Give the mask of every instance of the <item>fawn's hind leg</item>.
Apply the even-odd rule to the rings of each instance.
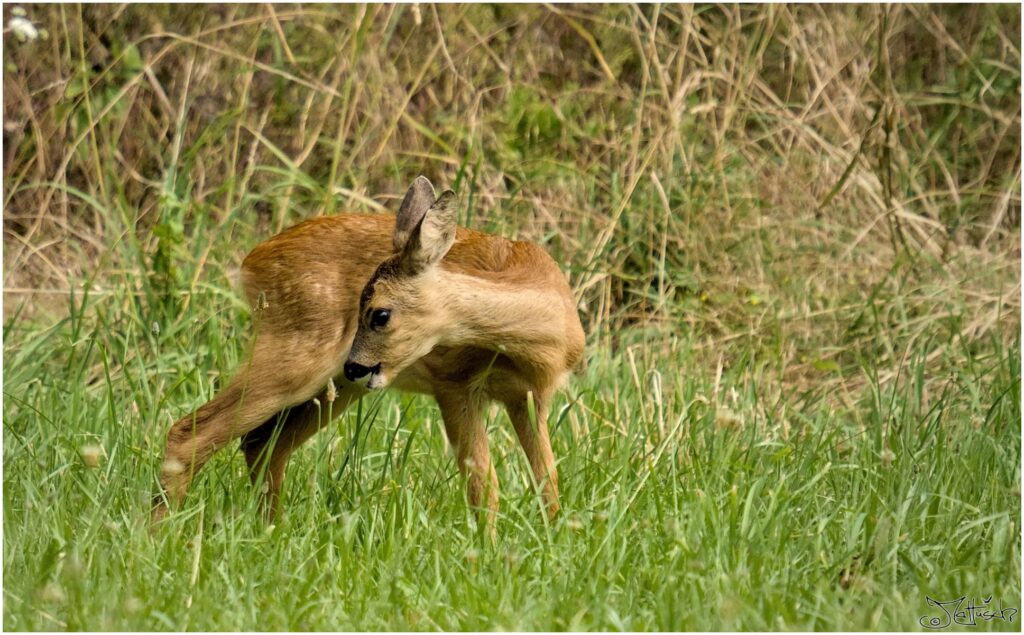
[[[558,477],[549,437],[547,422],[550,400],[548,395],[537,395],[533,393],[528,393],[506,401],[505,406],[532,470],[535,484],[541,490],[547,509],[549,518],[553,518],[560,508],[558,486]],[[534,406],[535,419],[530,415],[529,398],[530,394],[534,394]]]
[[[496,516],[499,504],[497,477],[491,461],[483,414],[485,404],[480,400],[464,393],[457,394],[437,393],[436,398],[441,410],[447,436],[455,452],[459,469],[467,478],[468,499],[470,505],[485,514],[486,526],[489,534],[494,537]]]
[[[210,401],[191,414],[176,422],[170,429],[160,476],[160,485],[163,493],[155,496],[152,514],[154,520],[159,520],[166,512],[167,501],[177,506],[183,500],[194,476],[217,450],[221,449],[232,440],[256,428],[273,415],[293,404],[307,401],[324,386],[334,370],[321,361],[317,364],[282,363],[282,359],[331,359],[320,351],[302,356],[306,351],[277,342],[265,341],[255,350],[251,359],[230,384]]]
[[[345,382],[332,397],[325,389],[316,398],[272,417],[260,426],[242,436],[241,445],[254,487],[259,485],[261,480],[264,490],[262,498],[263,510],[268,520],[273,520],[279,514],[279,499],[288,460],[294,451],[334,418],[338,416],[352,403],[360,398],[365,391]],[[327,401],[330,395],[334,401]]]

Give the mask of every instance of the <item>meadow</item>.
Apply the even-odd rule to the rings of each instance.
[[[927,601],[967,598],[1021,610],[1020,6],[1013,5],[264,5],[125,5],[4,5],[3,626],[8,630],[922,630],[922,619],[945,616]],[[552,440],[561,478],[562,513],[550,523],[530,485],[528,467],[504,412],[491,410],[487,423],[503,497],[494,544],[478,529],[432,400],[395,393],[366,397],[308,443],[290,462],[280,520],[262,523],[240,453],[233,445],[210,461],[183,507],[151,533],[147,517],[169,425],[211,397],[244,356],[252,322],[236,278],[241,259],[259,242],[304,218],[343,211],[390,212],[418,173],[460,193],[462,225],[543,245],[569,276],[587,335],[587,369],[570,381],[553,408]],[[982,621],[969,630],[1020,630],[1019,615]],[[11,27],[15,16],[31,21],[37,36]]]

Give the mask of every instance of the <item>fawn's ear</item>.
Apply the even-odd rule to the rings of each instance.
[[[416,178],[406,194],[397,213],[393,239],[393,248],[395,252],[402,252],[409,240],[410,236],[414,233],[428,211],[435,202],[434,190],[429,180],[421,175]]]
[[[408,273],[416,274],[437,263],[445,256],[455,241],[457,219],[456,196],[451,190],[445,190],[424,215],[418,228],[409,236],[401,257],[402,266]]]

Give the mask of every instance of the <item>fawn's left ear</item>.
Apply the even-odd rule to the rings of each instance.
[[[450,190],[446,190],[437,199],[425,214],[417,229],[413,231],[405,245],[401,259],[403,267],[409,273],[418,273],[438,263],[447,253],[455,241],[457,220],[456,195]]]

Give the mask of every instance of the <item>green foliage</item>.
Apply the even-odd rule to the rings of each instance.
[[[864,361],[865,388],[846,409],[826,406],[820,393],[768,395],[755,355],[725,370],[718,381],[703,371],[686,339],[667,342],[661,352],[643,337],[627,344],[627,355],[595,354],[588,371],[555,406],[554,443],[563,479],[563,515],[548,525],[526,479],[527,467],[503,414],[488,422],[504,495],[496,545],[488,544],[465,507],[458,472],[444,449],[437,409],[422,398],[388,397],[365,400],[304,449],[290,467],[285,519],[269,528],[256,521],[255,501],[240,458],[224,452],[207,469],[185,509],[151,535],[144,512],[156,471],[162,424],[168,420],[162,392],[150,384],[157,377],[177,400],[200,401],[208,390],[201,382],[178,380],[177,359],[198,365],[199,374],[229,362],[218,331],[193,328],[188,339],[161,345],[161,356],[137,355],[135,342],[150,339],[142,324],[119,333],[85,318],[90,300],[83,300],[68,320],[48,333],[8,325],[7,332],[24,343],[7,363],[20,390],[5,420],[5,627],[13,629],[229,629],[664,630],[732,628],[787,629],[911,629],[929,609],[924,596],[953,599],[963,593],[990,594],[1016,607],[1019,565],[1020,373],[1019,344],[978,357],[934,393],[927,388],[924,354],[915,354],[897,383],[879,383],[876,369]],[[112,359],[129,362],[111,374]],[[731,395],[716,398],[716,382]]]

